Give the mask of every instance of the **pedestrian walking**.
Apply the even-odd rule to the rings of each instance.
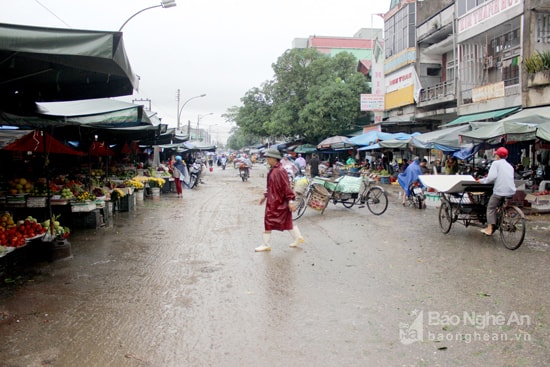
[[[285,231],[289,231],[294,240],[289,246],[296,247],[305,242],[297,226],[293,225],[292,218],[292,211],[296,211],[295,195],[290,186],[287,173],[280,163],[282,157],[280,153],[277,149],[269,149],[264,155],[270,168],[267,178],[267,188],[265,193],[260,201],[260,205],[266,202],[264,218],[264,222],[263,245],[255,248],[255,252],[260,252],[271,251],[270,241],[272,230]]]
[[[514,178],[514,168],[506,159],[508,155],[508,150],[502,146],[494,152],[494,160],[491,164],[488,174],[485,178],[480,180],[480,182],[485,184],[494,182],[493,192],[489,199],[486,210],[486,215],[488,226],[480,231],[484,234],[490,236],[494,233],[497,220],[496,210],[501,201],[506,197],[514,196],[516,189]]]
[[[175,157],[175,161],[172,166],[172,177],[174,178],[175,188],[176,186],[177,195],[178,199],[183,197],[182,192],[182,184],[184,173],[183,173],[185,169],[182,159],[183,158],[179,155]]]
[[[309,163],[310,167],[310,175],[312,178],[315,177],[319,176],[319,166],[320,162],[317,154],[315,153],[313,153]]]
[[[298,156],[295,161],[296,164],[299,168],[299,173],[302,175],[306,174],[305,173],[306,165],[306,161],[302,154],[298,154]]]

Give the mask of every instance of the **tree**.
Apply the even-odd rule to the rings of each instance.
[[[322,54],[314,49],[293,49],[285,52],[272,67],[275,73],[273,81],[265,82],[261,88],[250,89],[241,100],[243,104],[233,116],[235,124],[243,129],[241,133],[255,135],[261,137],[302,139],[306,142],[315,143],[328,136],[338,135],[354,126],[356,120],[360,115],[360,94],[368,91],[367,79],[360,73],[356,71],[357,61],[353,55],[345,52],[339,53],[332,57]]]

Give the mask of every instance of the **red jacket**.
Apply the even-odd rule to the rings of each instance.
[[[275,166],[271,168],[267,176],[267,184],[266,203],[264,221],[264,226],[266,231],[275,230],[290,230],[293,228],[292,217],[292,213],[288,206],[288,202],[295,199],[295,194],[291,188],[287,172],[285,170],[279,161]]]

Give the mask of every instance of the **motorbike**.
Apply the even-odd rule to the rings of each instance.
[[[242,163],[239,167],[239,174],[243,182],[247,181],[247,180],[249,177],[249,168],[247,165],[243,164]]]
[[[223,158],[221,160],[221,164],[222,170],[225,170],[227,163],[227,159]]]
[[[200,181],[200,176],[202,169],[202,164],[199,162],[195,161],[191,166],[189,170],[190,179],[189,180],[188,186],[191,190],[192,189],[196,187]]]
[[[418,209],[422,209],[426,208],[424,191],[418,181],[413,181],[409,186],[409,190],[410,194],[407,199],[404,205],[406,206],[413,207]]]
[[[544,175],[543,173],[543,169],[540,165],[537,169],[528,169],[515,172],[515,180],[521,180],[525,181],[525,188],[533,190],[538,190],[540,184],[543,180]]]

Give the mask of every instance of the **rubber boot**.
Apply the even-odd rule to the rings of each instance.
[[[296,247],[299,245],[304,243],[306,241],[305,240],[302,236],[298,227],[299,226],[294,225],[292,230],[289,231],[294,240],[295,241],[288,246],[291,247]]]

